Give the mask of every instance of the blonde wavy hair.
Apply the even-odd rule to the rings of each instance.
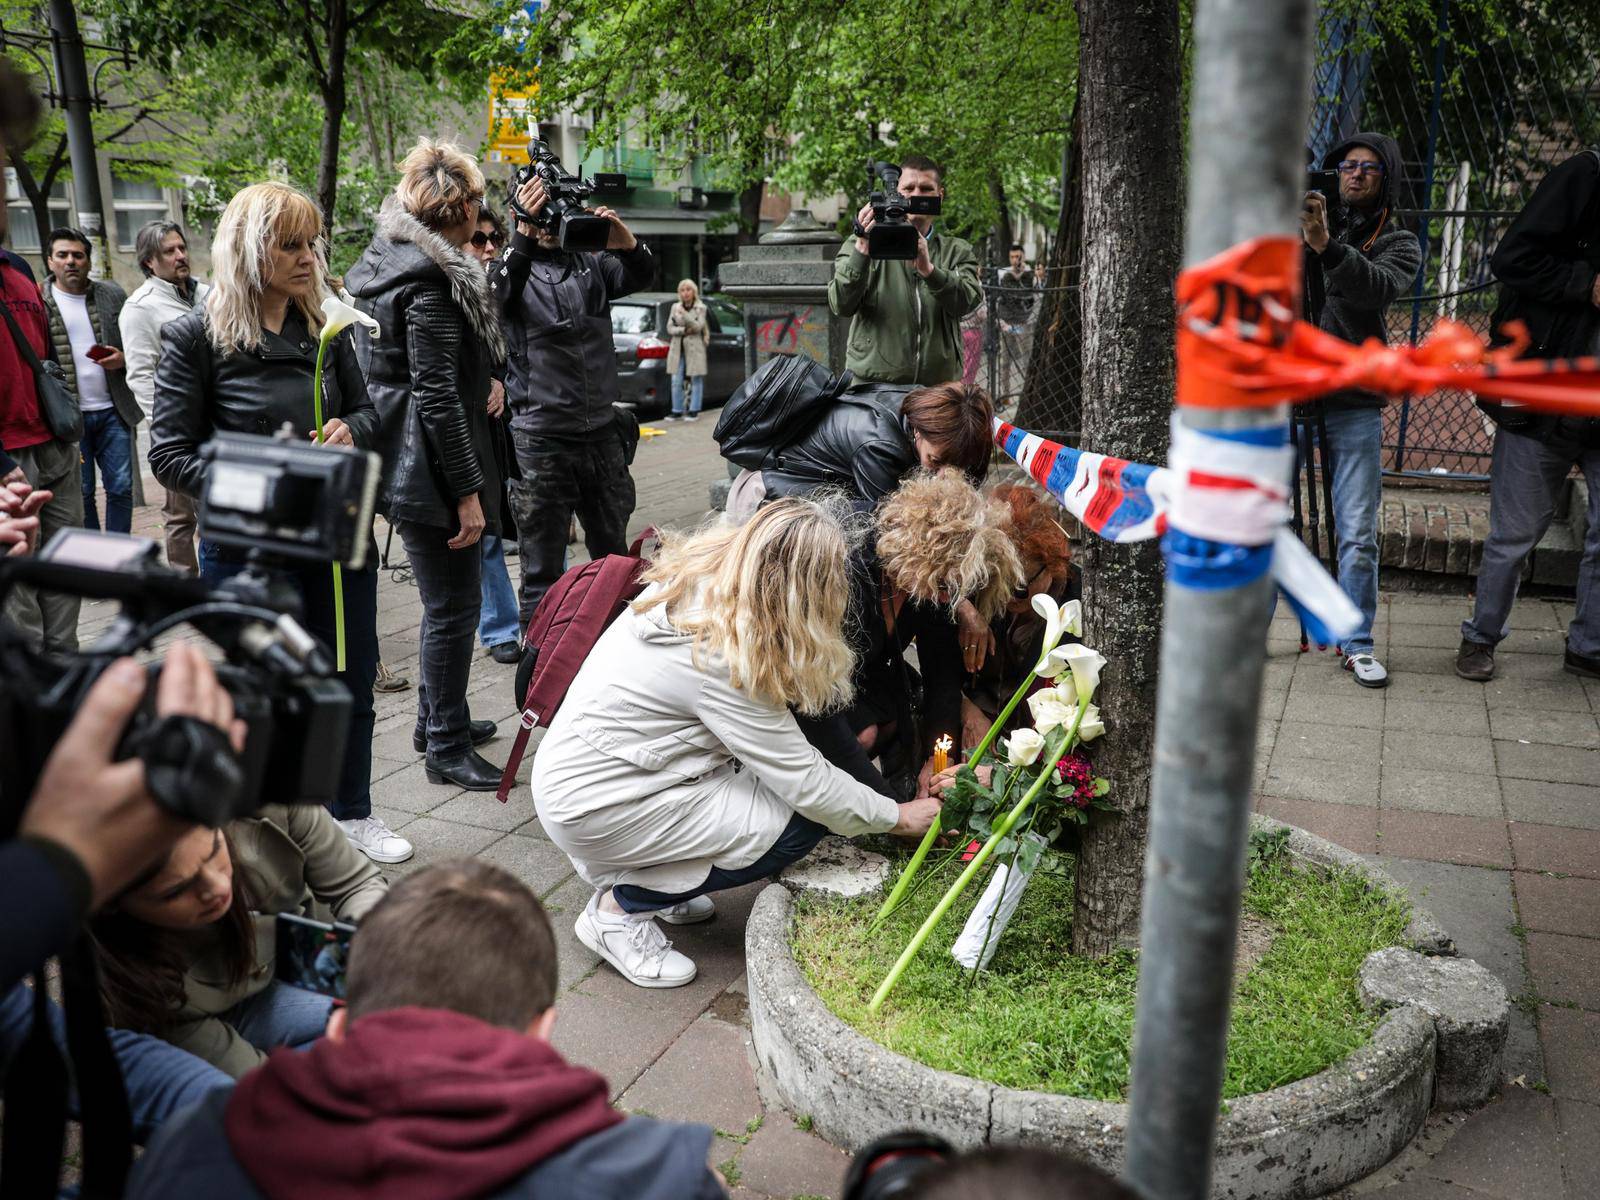
[[[474,203],[481,203],[485,194],[485,179],[475,161],[454,144],[422,137],[400,164],[400,176],[394,194],[404,210],[435,232],[467,221]]]
[[[294,301],[314,336],[324,323],[319,304],[329,292],[326,270],[326,244],[322,236],[322,213],[314,200],[285,183],[269,182],[246,186],[231,199],[219,219],[212,247],[211,290],[206,301],[211,343],[222,355],[258,348],[261,342],[261,296],[268,279],[270,252],[274,244],[283,249],[303,241],[310,242],[315,251],[311,287]]]
[[[918,472],[908,477],[880,506],[876,520],[878,558],[890,582],[917,600],[933,601],[944,591],[949,605],[970,599],[985,620],[992,620],[1003,608],[1023,576],[1020,559],[1007,530],[1007,510],[981,495],[958,469],[946,467],[936,473]]]
[[[693,279],[684,278],[676,285],[675,292],[681,292],[682,288],[687,286],[692,290],[694,297],[693,303],[698,304],[701,299],[699,286]]]
[[[851,699],[855,656],[842,631],[850,592],[847,563],[852,537],[840,506],[826,501],[789,498],[766,505],[743,526],[714,525],[667,543],[643,578],[661,588],[633,605],[639,613],[665,604],[667,618],[678,631],[691,635],[697,665],[716,655],[726,664],[732,685],[765,702],[793,706],[805,714],[819,714],[845,705]]]

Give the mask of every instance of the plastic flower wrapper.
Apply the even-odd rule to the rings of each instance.
[[[990,882],[952,945],[950,953],[958,963],[969,970],[987,968],[998,948],[1000,939],[1013,916],[1034,873],[1019,864],[1014,871],[1009,864],[1003,863],[997,866]]]

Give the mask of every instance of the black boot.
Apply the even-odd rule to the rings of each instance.
[[[494,722],[487,720],[470,720],[469,727],[471,746],[477,746],[490,740],[497,734],[497,727]],[[417,753],[425,753],[427,748],[425,731],[414,730],[412,746]]]
[[[498,789],[503,769],[487,761],[473,750],[469,749],[454,755],[443,757],[429,756],[425,761],[426,776],[431,783],[453,785],[471,791],[494,791]]]

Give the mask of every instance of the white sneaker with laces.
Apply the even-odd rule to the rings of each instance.
[[[365,818],[338,821],[350,843],[372,860],[384,864],[396,864],[410,859],[415,851],[410,842],[390,829],[381,818],[370,816]]]
[[[1370,652],[1347,656],[1344,661],[1345,669],[1351,671],[1359,685],[1369,688],[1386,688],[1389,684],[1389,675],[1381,663]]]
[[[658,911],[651,915],[674,925],[685,925],[698,923],[710,920],[715,916],[715,905],[710,896],[702,895]]]
[[[650,914],[619,916],[600,911],[598,904],[601,893],[596,893],[575,922],[575,932],[582,943],[613,966],[630,982],[645,988],[673,988],[689,984],[697,974],[696,963],[674,949]]]

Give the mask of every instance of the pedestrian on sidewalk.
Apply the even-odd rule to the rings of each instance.
[[[669,420],[698,420],[702,409],[710,331],[706,308],[700,299],[697,284],[685,278],[677,286],[678,301],[671,308],[668,321],[669,347],[666,368],[671,381],[672,409]],[[685,375],[688,379],[690,395],[687,412],[684,405]]]
[[[1600,419],[1535,414],[1511,404],[1484,404],[1497,423],[1491,470],[1490,530],[1484,544],[1472,617],[1463,623],[1456,663],[1458,676],[1483,682],[1493,678],[1495,648],[1510,632],[1510,617],[1526,560],[1551,523],[1562,487],[1574,466],[1582,472],[1588,491],[1587,533],[1576,585],[1577,610],[1567,632],[1564,668],[1575,674],[1600,679]],[[1530,338],[1526,358],[1556,358],[1600,354],[1600,152],[1589,150],[1565,160],[1546,175],[1500,242],[1490,264],[1503,289],[1492,322],[1496,342],[1508,342],[1507,321],[1522,320]]]
[[[122,310],[119,323],[127,363],[126,380],[147,421],[153,416],[155,371],[161,355],[161,328],[167,323],[203,304],[210,286],[192,276],[185,235],[180,224],[159,218],[144,225],[136,235],[136,256],[146,281],[129,296]],[[169,566],[194,575],[198,569],[195,548],[197,515],[193,499],[180,492],[168,489],[163,507],[165,546]],[[138,455],[135,441],[135,479],[142,473],[143,459]]]
[[[494,790],[501,771],[474,750],[497,732],[492,721],[472,721],[467,699],[474,631],[479,621],[483,556],[479,538],[498,534],[501,482],[492,444],[493,424],[488,411],[492,375],[505,360],[505,345],[482,263],[466,250],[477,227],[485,184],[477,164],[453,144],[422,139],[401,164],[396,191],[381,204],[375,237],[345,278],[350,292],[379,323],[382,335],[357,334],[369,387],[380,416],[378,450],[385,462],[378,508],[395,526],[413,569],[423,607],[414,745],[423,753],[429,781],[477,791]]]
[[[83,436],[80,442],[81,472],[85,528],[101,529],[95,498],[97,472],[106,492],[106,531],[121,533],[131,532],[132,507],[143,504],[141,470],[134,460],[135,430],[145,416],[129,387],[118,319],[128,296],[111,279],[91,280],[92,247],[85,234],[63,227],[50,232],[48,262],[51,278],[45,282],[44,295],[56,356],[83,416]]]
[[[480,596],[479,640],[496,662],[506,666],[519,661],[521,633],[517,596],[505,561],[507,544],[515,544],[515,527],[512,519],[507,488],[511,479],[520,477],[510,436],[510,413],[505,401],[504,365],[491,378],[491,388],[487,407],[491,422],[491,438],[496,464],[502,480],[500,515],[503,528],[500,534],[486,534],[480,541],[482,548],[482,574]],[[469,244],[469,251],[487,270],[506,245],[506,229],[496,212],[485,202],[480,209],[478,225]]]
[[[199,499],[211,469],[200,448],[220,432],[259,434],[288,424],[310,440],[315,436],[312,386],[323,319],[320,303],[329,293],[321,240],[322,216],[313,200],[285,184],[264,182],[239,191],[223,211],[212,248],[213,286],[204,306],[165,324],[156,376],[150,464],[162,485]],[[411,857],[414,848],[372,812],[370,789],[374,719],[373,684],[378,662],[376,544],[370,545],[367,569],[342,571],[347,668],[338,674],[353,699],[349,731],[332,812],[356,846],[376,861],[393,864]],[[331,446],[375,450],[379,416],[370,399],[348,329],[329,341],[323,375],[323,438]],[[336,644],[335,609],[331,567],[320,562],[272,568],[280,579],[300,594],[305,628],[328,646]],[[247,551],[202,540],[197,555],[201,578],[218,583],[245,570]]]
[[[1412,286],[1422,257],[1418,240],[1393,217],[1401,161],[1397,142],[1383,134],[1358,133],[1327,152],[1321,167],[1338,171],[1340,204],[1331,212],[1321,192],[1307,192],[1300,220],[1306,255],[1307,288],[1314,301],[1311,316],[1320,329],[1355,344],[1372,339],[1387,344],[1386,309]],[[1338,583],[1362,614],[1361,626],[1340,645],[1344,666],[1364,688],[1383,688],[1390,682],[1387,671],[1374,654],[1373,626],[1378,596],[1378,515],[1381,501],[1383,396],[1354,388],[1320,398],[1318,428],[1326,428],[1322,469],[1332,473],[1332,516],[1337,535]]]

